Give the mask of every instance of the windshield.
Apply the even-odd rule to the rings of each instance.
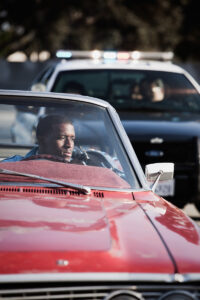
[[[54,179],[64,182],[88,186],[126,189],[139,187],[139,185],[124,148],[109,115],[107,109],[93,104],[77,101],[66,101],[58,103],[54,103],[53,99],[45,99],[45,102],[39,101],[32,101],[24,97],[17,102],[6,99],[0,103],[0,158],[1,160],[0,169],[10,170],[17,172],[34,174],[42,177]],[[0,174],[0,181],[4,183],[13,179],[13,175],[8,174]],[[36,182],[32,179],[15,175],[14,179],[21,182]]]
[[[54,86],[52,87],[52,91],[57,92],[72,92],[104,99],[110,102],[117,110],[148,111],[162,111],[181,112],[200,113],[200,96],[198,92],[185,75],[171,72],[166,72],[142,70],[112,70],[102,69],[100,70],[86,70],[64,71],[60,72],[57,77]]]

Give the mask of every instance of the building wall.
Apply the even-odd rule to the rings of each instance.
[[[19,89],[26,90],[30,88],[32,82],[35,78],[47,65],[51,63],[51,61],[45,62],[39,62],[35,63],[31,62],[18,63],[12,62],[8,62],[4,60],[0,60],[0,89]]]

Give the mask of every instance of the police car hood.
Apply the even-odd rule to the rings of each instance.
[[[200,116],[196,114],[188,113],[171,113],[153,112],[149,113],[133,112],[121,112],[120,115],[121,120],[126,131],[130,138],[134,138],[138,140],[142,140],[147,139],[154,137],[163,137],[178,140],[176,139],[181,139],[188,138],[196,136],[200,136]]]

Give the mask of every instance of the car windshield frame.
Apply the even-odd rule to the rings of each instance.
[[[121,145],[124,154],[125,160],[127,165],[128,164],[132,171],[132,178],[134,177],[135,184],[127,188],[120,187],[119,189],[126,189],[130,190],[134,189],[149,188],[147,183],[143,172],[135,154],[129,141],[128,138],[123,136],[124,132],[122,126],[118,124],[120,122],[119,118],[114,109],[109,106],[108,104],[98,100],[98,104],[95,100],[92,100],[87,97],[82,97],[71,95],[67,97],[60,94],[48,93],[38,93],[30,92],[31,94],[22,93],[17,96],[13,90],[13,96],[11,92],[6,97],[6,92],[4,92],[4,95],[0,94],[0,103],[14,104],[17,103],[25,104],[28,100],[30,103],[42,106],[50,103],[60,106],[61,104],[63,105],[69,101],[77,101],[91,105],[105,109],[107,111],[106,114],[110,123],[113,127],[115,131],[116,137]],[[16,145],[19,149],[24,146],[22,145],[20,146],[17,142]],[[24,145],[26,150],[32,144]],[[124,146],[124,139],[126,144],[128,141],[127,147]],[[112,187],[108,187],[108,189],[112,189]],[[115,185],[115,191],[117,188]]]

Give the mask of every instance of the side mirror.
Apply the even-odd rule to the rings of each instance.
[[[42,83],[36,83],[31,86],[31,91],[38,92],[45,92],[46,90],[46,85]]]
[[[146,165],[145,170],[146,180],[152,183],[152,185],[151,187],[154,192],[159,180],[162,181],[173,179],[174,173],[174,163],[156,163],[154,164],[150,164]]]

